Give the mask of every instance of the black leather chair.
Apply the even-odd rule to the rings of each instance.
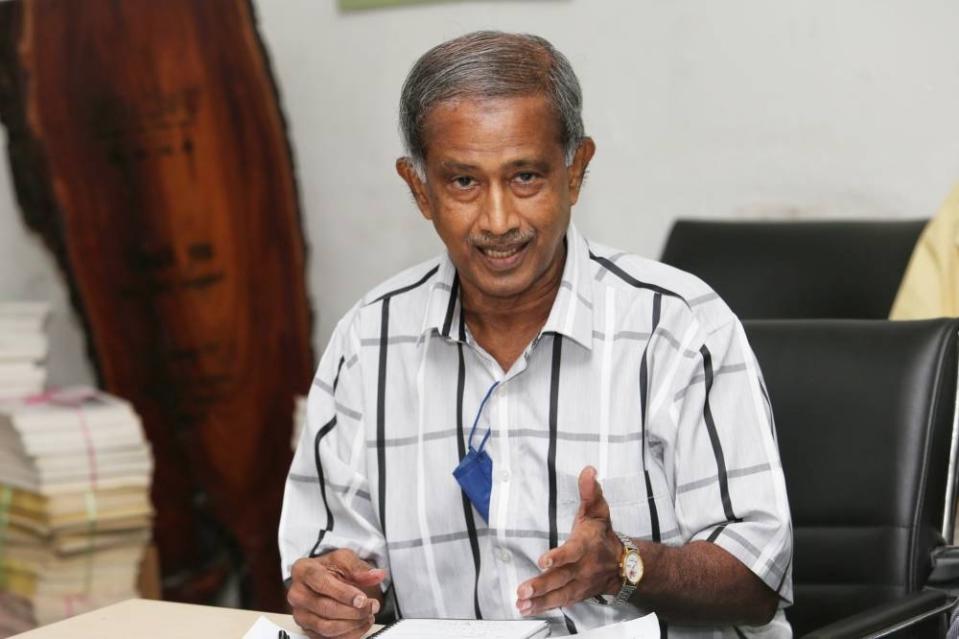
[[[794,571],[795,605],[786,611],[797,637],[942,636],[945,613],[955,600],[944,592],[924,591],[935,559],[951,536],[956,488],[956,412],[959,320],[942,319],[917,322],[834,320],[774,320],[745,322],[747,334],[761,365],[772,403],[794,526]]]
[[[792,318],[846,318],[887,319],[907,264],[926,221],[827,221],[821,222],[680,220],[675,223],[664,248],[662,261],[698,276],[718,292],[741,319]]]

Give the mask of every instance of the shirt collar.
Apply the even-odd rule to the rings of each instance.
[[[560,288],[541,333],[557,333],[572,339],[587,349],[592,349],[593,320],[592,283],[590,274],[587,242],[572,223],[568,227],[565,239],[567,252]],[[434,330],[447,339],[460,340],[465,333],[459,296],[459,279],[455,268],[448,255],[444,254],[440,260],[438,271],[431,287],[421,335]]]

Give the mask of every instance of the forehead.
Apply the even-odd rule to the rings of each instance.
[[[562,154],[559,122],[554,110],[545,96],[519,96],[513,97],[478,99],[460,99],[445,101],[431,109],[424,122],[423,137],[426,156],[429,160],[485,161],[508,160],[513,156],[534,155],[540,158],[557,153]]]

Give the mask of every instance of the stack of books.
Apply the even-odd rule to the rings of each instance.
[[[44,364],[48,348],[48,341],[44,327],[50,308],[46,303],[30,302],[1,302],[0,307],[0,400],[27,396],[42,391],[46,381],[46,370]]]
[[[89,388],[75,388],[0,403],[0,590],[7,599],[0,597],[0,629],[4,618],[14,619],[17,602],[27,602],[34,621],[41,625],[135,596],[140,563],[151,536],[153,513],[149,495],[153,465],[151,450],[144,437],[141,422],[128,402]]]

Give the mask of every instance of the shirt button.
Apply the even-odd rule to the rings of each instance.
[[[509,469],[498,469],[495,473],[497,480],[501,482],[505,482],[509,481],[511,475]]]
[[[506,548],[501,548],[498,552],[498,557],[502,563],[510,563],[511,559],[511,554]]]

